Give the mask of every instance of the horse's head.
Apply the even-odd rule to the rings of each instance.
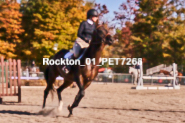
[[[114,43],[114,39],[113,38],[108,31],[108,29],[106,29],[103,25],[99,25],[96,27],[96,31],[95,29],[93,36],[92,45],[93,43],[96,44],[100,44],[104,43],[105,44],[112,45]]]

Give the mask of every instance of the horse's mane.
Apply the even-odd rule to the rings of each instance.
[[[104,34],[108,33],[110,29],[108,28],[109,27],[104,24],[100,25],[97,25],[96,28],[97,31],[98,29],[102,31],[104,30],[106,32]]]
[[[84,60],[84,58],[89,56],[89,53],[92,47],[92,45],[94,45],[98,46],[99,45],[100,47],[101,43],[101,41],[100,43],[101,38],[103,38],[104,34],[105,36],[108,31],[104,25],[97,25],[96,27],[96,31],[95,29],[92,36],[92,40],[89,45],[89,46],[86,51],[86,52],[82,58],[80,58]],[[97,31],[98,30],[99,30],[104,33],[101,34],[98,34]],[[97,40],[98,38],[98,42]],[[96,44],[93,44],[94,43]]]

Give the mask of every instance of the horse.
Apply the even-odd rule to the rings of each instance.
[[[162,72],[164,75],[168,75],[173,76],[173,70],[169,72],[170,71],[161,70],[159,71],[160,75]],[[177,74],[175,76],[182,76],[182,73],[181,73],[176,70],[175,74]],[[176,85],[177,84],[180,82],[181,82],[181,78],[179,77],[178,81],[176,81]],[[170,84],[169,82],[169,85],[172,84],[172,79]]]
[[[163,74],[162,73],[165,75],[171,75],[169,71],[161,70],[160,69],[159,74]]]
[[[132,67],[129,67],[129,74],[133,74],[134,76],[134,83],[132,84],[136,85],[137,83],[137,82],[140,72],[141,71]]]
[[[55,81],[56,77],[60,75],[64,78],[64,82],[63,83],[60,87],[56,89],[59,101],[59,102],[58,110],[61,111],[63,103],[61,94],[63,90],[69,86],[75,81],[79,90],[79,91],[76,96],[72,105],[68,105],[68,109],[69,113],[68,117],[69,117],[74,114],[72,112],[74,108],[78,106],[81,100],[84,96],[85,94],[85,90],[91,83],[93,79],[97,76],[99,67],[98,68],[99,63],[99,59],[101,56],[103,50],[106,45],[112,45],[114,42],[113,38],[105,27],[104,25],[98,25],[93,33],[92,37],[92,41],[91,41],[89,46],[86,50],[85,54],[82,56],[79,63],[85,66],[77,65],[75,65],[71,66],[71,71],[67,74],[64,72],[62,70],[63,65],[48,65],[45,71],[44,72],[45,79],[47,83],[46,90],[45,88],[44,93],[43,108],[45,107],[46,99],[50,91],[53,96],[54,87],[53,89],[53,84]],[[69,50],[63,49],[58,52],[51,58],[54,60],[64,58],[65,54],[69,52]],[[84,65],[85,63],[85,59],[87,58],[91,58],[89,59],[95,58],[95,61],[92,65],[92,61],[90,65]]]

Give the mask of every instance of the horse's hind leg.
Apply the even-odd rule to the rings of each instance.
[[[57,90],[58,97],[59,101],[59,107],[58,108],[61,112],[63,104],[62,99],[61,92],[67,87],[72,84],[72,81],[69,81],[64,79],[64,82]]]
[[[49,93],[49,89],[50,90],[48,86],[47,86],[45,90],[44,91],[44,95],[43,108],[45,107],[46,99]]]
[[[57,75],[53,75],[55,74],[53,73],[50,74],[51,71],[49,71],[49,68],[47,68],[44,74],[45,74],[45,78],[47,83],[47,86],[45,90],[44,91],[44,96],[43,105],[43,109],[45,107],[46,99],[49,93],[49,91],[53,89],[53,84],[55,81]]]

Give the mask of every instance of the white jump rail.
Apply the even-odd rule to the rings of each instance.
[[[172,72],[173,67],[171,64],[170,66],[163,68],[160,69],[163,70],[170,72],[171,70]],[[177,68],[177,64],[175,64],[176,69]]]
[[[175,72],[173,72],[173,76],[165,77],[161,76],[163,77],[157,76],[143,76],[143,65],[141,61],[140,68],[140,72],[141,70],[138,84],[136,87],[136,90],[140,90],[153,89],[180,89],[180,85],[176,85],[176,80],[177,74],[176,76]],[[143,83],[143,79],[162,79],[169,80],[173,80],[173,85],[172,86],[164,87],[144,87]],[[173,71],[176,71],[177,66],[174,62],[173,65]]]
[[[146,70],[146,74],[149,75],[160,71],[162,69],[160,68],[165,68],[166,65],[164,64],[162,64],[148,69]]]

